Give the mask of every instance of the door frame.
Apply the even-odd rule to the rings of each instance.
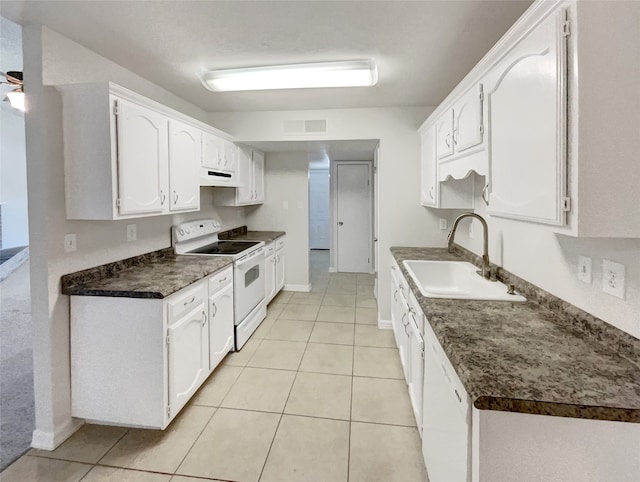
[[[330,267],[329,272],[338,272],[338,232],[337,228],[338,216],[338,201],[337,197],[338,165],[364,165],[368,166],[368,179],[369,183],[368,198],[368,211],[369,225],[368,248],[368,256],[369,262],[368,269],[368,273],[373,274],[375,269],[373,248],[374,230],[374,205],[374,181],[373,177],[374,169],[374,161],[332,161],[330,165],[330,176],[331,230]]]
[[[313,173],[317,173],[326,174],[329,180],[328,182],[329,186],[328,198],[327,200],[329,205],[327,214],[328,216],[328,227],[327,225],[329,231],[328,236],[328,249],[331,250],[332,239],[332,218],[331,195],[331,173],[330,166],[317,169],[313,169],[309,168],[308,172],[309,184],[309,243],[310,249],[327,249],[325,248],[312,248],[311,224],[311,207],[312,203],[311,192],[311,177]]]

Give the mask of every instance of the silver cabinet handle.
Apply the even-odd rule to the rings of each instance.
[[[225,277],[219,280],[219,283],[221,283],[227,280],[227,279],[226,275]]]
[[[206,326],[205,325],[207,321],[207,316],[205,312],[206,311],[202,311],[203,318],[202,325],[202,326]]]
[[[166,197],[166,195],[161,189],[160,191],[161,201],[161,205],[164,205]]]
[[[177,191],[174,190],[174,204],[177,204],[178,199],[178,195]]]
[[[394,301],[397,301],[397,296],[398,290],[395,290],[393,297]]]
[[[194,295],[191,299],[191,300],[184,302],[184,306],[186,306],[194,302],[196,297]]]
[[[458,130],[456,127],[453,131],[453,142],[456,146],[457,144],[457,136]]]
[[[484,202],[487,206],[489,205],[488,194],[488,189],[489,185],[487,184],[484,185],[482,192],[482,198]]]
[[[432,200],[434,200],[434,194],[433,196],[434,186],[430,186],[432,187],[429,190],[429,195]]]
[[[451,135],[452,134],[448,133],[445,138],[445,143],[448,148],[451,147],[450,140]]]
[[[217,306],[215,302],[213,302],[212,305],[213,311],[212,318],[216,316],[217,312]]]

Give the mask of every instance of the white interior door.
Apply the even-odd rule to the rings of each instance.
[[[330,249],[330,201],[329,170],[311,170],[309,173],[309,221],[310,249]]]
[[[337,241],[337,267],[339,272],[358,272],[365,273],[371,271],[371,249],[372,235],[371,210],[372,206],[371,191],[371,162],[336,162],[336,169]]]

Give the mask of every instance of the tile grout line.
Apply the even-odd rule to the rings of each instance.
[[[309,343],[306,343],[301,357],[296,370],[294,378],[288,393],[284,404],[280,416],[277,426],[270,444],[269,449],[258,478],[258,482],[262,477],[267,463],[276,437],[283,418],[285,410],[298,375],[300,366],[305,353]]]
[[[187,457],[210,423],[214,416],[218,413],[219,407],[216,407],[213,412],[198,434],[185,454],[174,470],[172,476],[176,474]]]
[[[351,445],[352,425],[353,413],[352,415],[353,407],[353,387],[355,367],[355,323],[354,325],[353,331],[354,339],[354,343],[352,353],[352,363],[351,386],[350,406],[349,413],[349,428],[348,443],[347,466],[347,482],[349,482],[350,474],[350,467]]]

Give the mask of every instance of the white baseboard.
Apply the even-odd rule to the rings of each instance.
[[[384,320],[379,318],[378,321],[378,328],[381,329],[386,329],[390,330],[393,328],[391,320]]]
[[[329,267],[329,272],[331,273],[335,273],[337,272],[337,268],[335,267]]]
[[[31,448],[51,451],[55,449],[80,428],[85,423],[84,420],[72,418],[61,426],[56,427],[55,432],[47,432],[37,429],[33,431]]]
[[[310,292],[311,290],[311,283],[305,285],[297,284],[285,284],[284,288],[282,288],[286,291],[303,292]]]

